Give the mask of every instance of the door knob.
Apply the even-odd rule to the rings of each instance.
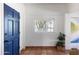
[[[10,42],[8,40],[4,40],[4,42]]]
[[[3,34],[6,35],[7,35],[7,33]]]

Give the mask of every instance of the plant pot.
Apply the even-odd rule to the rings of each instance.
[[[74,48],[72,48],[69,52],[70,55],[78,55],[79,54],[78,50],[79,51],[78,49]]]
[[[64,51],[64,47],[60,46],[57,46],[57,51],[60,51],[64,52],[65,50]]]

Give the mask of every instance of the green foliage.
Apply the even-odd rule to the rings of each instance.
[[[60,32],[59,36],[58,37],[58,41],[56,45],[56,46],[60,46],[64,47],[65,43],[65,34],[64,34]]]

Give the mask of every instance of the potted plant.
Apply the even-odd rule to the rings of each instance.
[[[58,42],[57,41],[56,46],[57,50],[59,50],[63,51],[65,44],[65,34],[64,34],[60,32],[58,38],[57,36]]]

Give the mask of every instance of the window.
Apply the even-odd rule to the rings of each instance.
[[[49,21],[47,23],[47,28],[48,26],[47,31],[48,32],[53,32],[54,30],[54,20]]]
[[[53,32],[54,30],[54,21],[55,23],[54,19],[48,21],[46,20],[35,20],[35,32]]]

